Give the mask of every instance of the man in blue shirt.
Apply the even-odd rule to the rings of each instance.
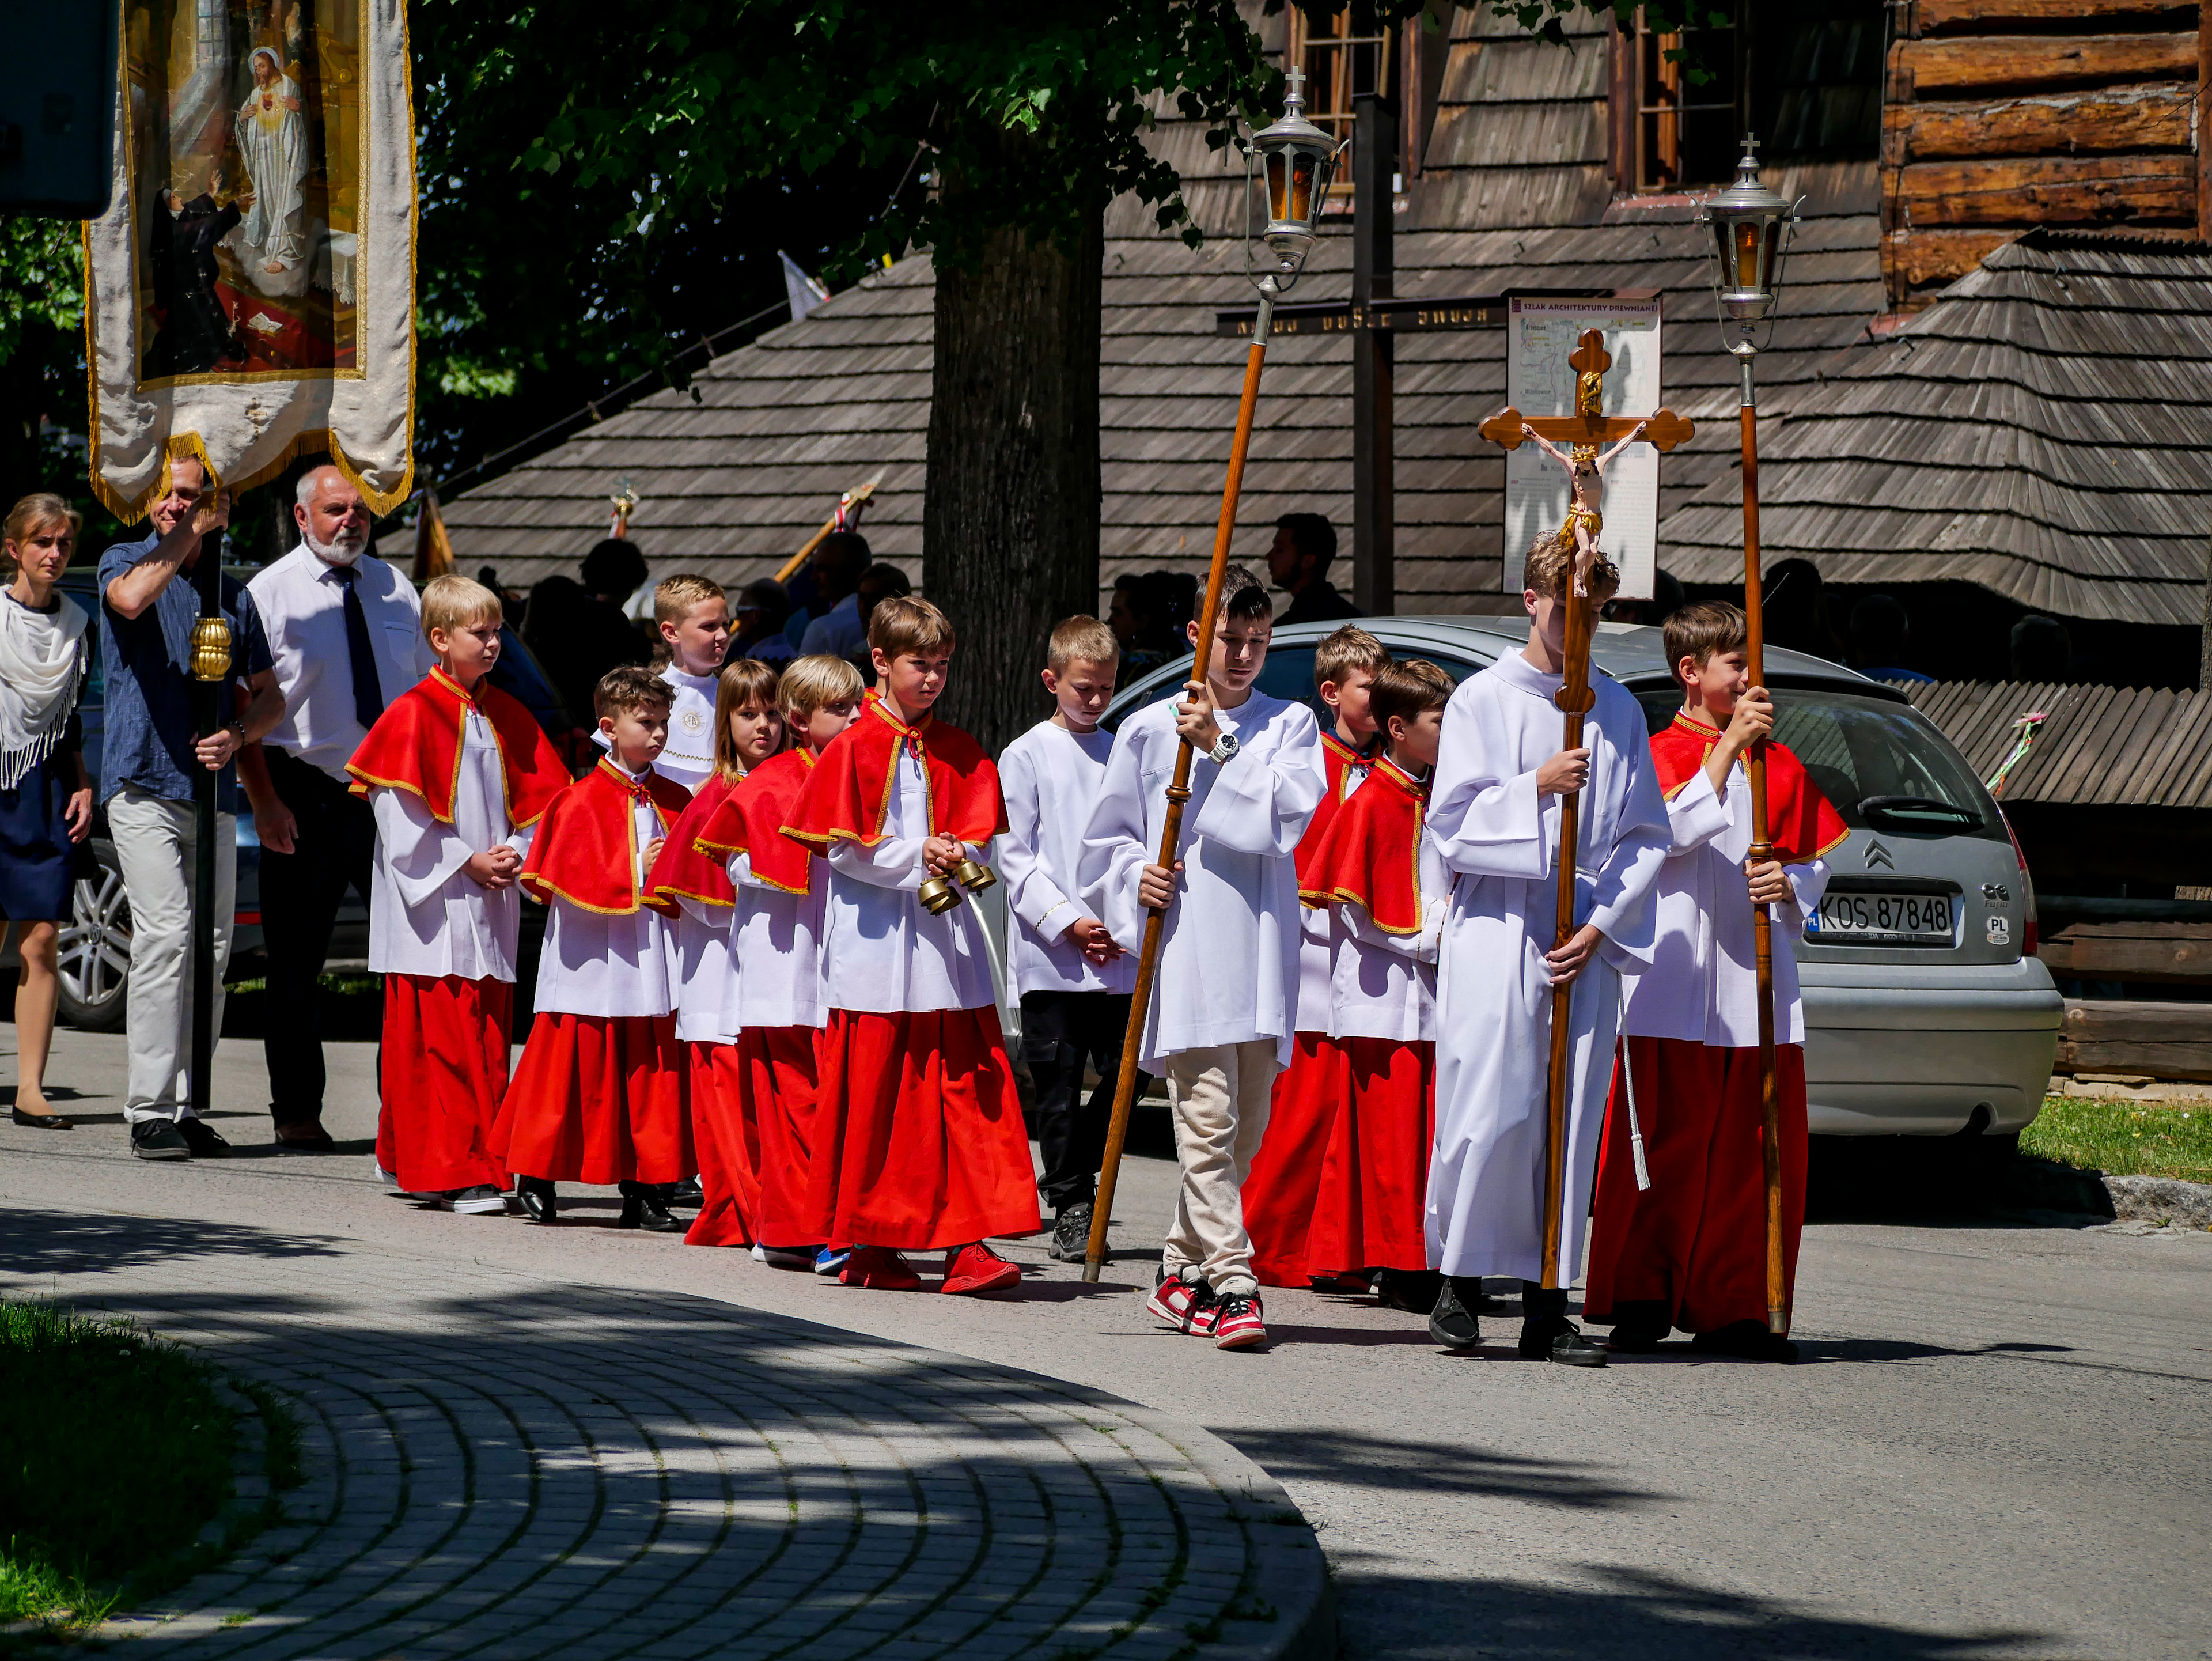
[[[190,947],[194,928],[192,881],[197,842],[193,773],[217,770],[215,1028],[220,1032],[222,972],[228,957],[235,901],[237,786],[233,762],[239,751],[277,724],[284,709],[258,616],[243,586],[222,576],[221,607],[231,630],[234,678],[243,679],[253,695],[245,711],[205,739],[195,737],[190,640],[200,605],[189,574],[228,520],[228,494],[208,491],[205,471],[196,457],[172,458],[167,484],[148,514],[154,530],[138,542],[110,547],[98,566],[100,648],[104,672],[104,726],[100,790],[130,904],[133,927],[126,1016],[130,1068],[125,1108],[135,1154],[154,1159],[221,1156],[228,1144],[188,1111],[191,1013]]]

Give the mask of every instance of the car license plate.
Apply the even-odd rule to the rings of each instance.
[[[1901,943],[1950,946],[1954,939],[1953,918],[1954,897],[1948,895],[1896,892],[1831,891],[1824,896],[1814,916],[1808,920],[1807,938],[1829,943]]]

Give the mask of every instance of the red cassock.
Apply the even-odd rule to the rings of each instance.
[[[494,1116],[507,1086],[513,986],[503,981],[393,973],[386,976],[380,1062],[391,1063],[380,1078],[377,1160],[406,1193],[433,1193],[481,1185],[507,1186],[507,1171],[488,1147]],[[502,798],[512,827],[534,825],[568,782],[568,772],[536,719],[518,700],[481,680],[472,693],[434,667],[425,678],[388,705],[348,764],[353,794],[365,798],[374,787],[405,790],[422,799],[436,821],[451,826],[466,715],[472,707],[487,720],[495,737],[502,776]]]
[[[1038,1231],[1042,1226],[1028,1142],[995,1006],[881,1013],[833,1009],[820,1042],[817,1099],[803,1223],[804,1239],[921,1250]],[[996,769],[971,736],[927,716],[909,727],[871,692],[858,720],[825,749],[796,803],[784,833],[813,850],[847,838],[871,847],[884,837],[902,747],[921,761],[927,776],[931,831],[977,845],[1007,828]]]
[[[698,1245],[799,1245],[820,1243],[806,1233],[802,1221],[816,1098],[817,1030],[811,1026],[747,1027],[732,1047],[718,1046],[717,1088],[710,1104],[693,1104],[704,1202],[685,1241]],[[813,751],[801,747],[770,757],[720,798],[694,834],[693,849],[726,871],[728,858],[743,852],[757,879],[787,893],[805,894],[820,878],[807,848],[782,835],[814,764]],[[793,972],[817,972],[811,963],[792,965]]]
[[[678,1182],[696,1170],[686,1101],[686,1069],[672,1015],[602,1016],[540,1010],[494,1127],[491,1148],[517,1176],[600,1184],[632,1180],[651,1183]],[[645,904],[638,879],[634,803],[648,800],[665,831],[689,805],[689,792],[658,775],[634,782],[605,758],[555,799],[530,849],[520,882],[533,897],[611,916],[634,916]]]
[[[1351,748],[1332,732],[1324,732],[1321,737],[1327,788],[1294,852],[1294,864],[1302,891],[1309,887],[1308,873],[1332,824],[1348,800],[1346,792],[1346,774],[1353,769],[1372,765],[1370,759]]]
[[[684,1043],[688,1109],[703,1195],[716,1188],[724,1197],[724,1227],[744,1232],[757,1215],[758,1171],[749,1135],[730,1121],[739,1109],[726,1097],[736,1077],[730,1044],[696,1041]],[[701,928],[699,920],[685,916],[681,902],[687,900],[720,916],[724,928],[735,896],[723,861],[696,845],[700,831],[737,786],[718,770],[702,782],[670,828],[664,847],[646,879],[644,904],[667,916],[678,930]],[[720,1244],[749,1244],[750,1234]],[[709,983],[719,997],[719,978]]]
[[[1303,1286],[1313,1276],[1381,1268],[1418,1270],[1427,1268],[1423,1211],[1434,1118],[1434,1045],[1430,1042],[1299,1032],[1292,1065],[1279,1081],[1267,1130],[1243,1190],[1245,1220],[1254,1244],[1255,1273],[1264,1285]],[[1386,933],[1418,934],[1423,922],[1418,861],[1426,787],[1382,761],[1337,812],[1306,865],[1301,895],[1309,904],[1357,904]]]
[[[1721,1047],[1671,1038],[1632,1037],[1624,1040],[1650,1187],[1638,1189],[1627,1103],[1628,1082],[1617,1059],[1595,1188],[1585,1308],[1593,1323],[1652,1316],[1692,1334],[1766,1318],[1764,1128],[1759,1054],[1756,1047]],[[1847,827],[1785,745],[1766,745],[1766,784],[1771,841],[1782,864],[1802,864],[1823,855],[1848,835]],[[1804,1211],[1807,1149],[1806,1092],[1802,1046],[1776,1044],[1785,1311],[1790,1305]],[[1656,770],[1670,800],[1703,766],[1719,734],[1680,716],[1650,740]]]

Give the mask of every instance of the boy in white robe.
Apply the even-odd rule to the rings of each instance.
[[[1085,1261],[1091,1226],[1097,1172],[1102,1159],[1129,1017],[1136,963],[1077,897],[1082,841],[1114,742],[1097,725],[1114,694],[1120,648],[1109,626],[1095,618],[1077,616],[1060,623],[1049,638],[1043,683],[1056,702],[1054,713],[1009,744],[998,762],[1010,828],[995,841],[995,855],[1014,922],[1007,965],[1022,1011],[1022,1043],[1032,1083],[1030,1126],[1042,1157],[1039,1192],[1055,1214],[1050,1256],[1070,1263]],[[1095,1066],[1100,1080],[1085,1103],[1081,1092],[1086,1064]]]
[[[1619,966],[1649,956],[1653,933],[1646,900],[1669,848],[1668,814],[1651,762],[1641,705],[1620,684],[1594,668],[1582,747],[1561,750],[1564,716],[1553,700],[1562,684],[1568,583],[1575,555],[1547,534],[1525,561],[1523,603],[1532,620],[1526,646],[1462,683],[1448,704],[1426,824],[1446,866],[1456,874],[1439,958],[1436,1134],[1425,1209],[1430,1262],[1453,1281],[1430,1318],[1432,1335],[1453,1348],[1474,1345],[1481,1275],[1512,1275],[1525,1283],[1522,1355],[1601,1366],[1604,1354],[1567,1318],[1565,1287],[1577,1273],[1620,1007]],[[1559,1288],[1540,1288],[1546,1130],[1553,989],[1573,986]],[[1579,792],[1576,933],[1556,947],[1557,848],[1565,793]],[[1617,587],[1617,572],[1600,560],[1588,576],[1593,609]]]
[[[1293,852],[1326,788],[1318,727],[1310,709],[1256,691],[1272,630],[1272,605],[1260,580],[1243,566],[1227,567],[1210,661],[1179,703],[1152,703],[1121,725],[1084,842],[1083,902],[1127,952],[1139,950],[1148,910],[1166,912],[1153,998],[1144,1015],[1143,1064],[1167,1075],[1182,1179],[1150,1308],[1160,1320],[1230,1348],[1255,1348],[1267,1338],[1238,1191],[1265,1133],[1274,1078],[1289,1059],[1297,1009],[1300,919]],[[1155,864],[1177,751],[1186,742],[1195,750],[1179,857],[1173,870]]]
[[[493,1115],[507,1086],[520,900],[517,883],[535,826],[568,778],[557,753],[527,709],[484,680],[500,653],[501,608],[498,595],[468,579],[451,574],[432,581],[422,595],[422,623],[438,665],[425,679],[389,704],[348,764],[353,793],[368,798],[379,831],[372,893],[369,969],[386,977],[377,1165],[405,1193],[430,1196],[457,1214],[502,1214],[507,1171],[488,1147]]]
[[[680,573],[662,580],[654,588],[655,625],[670,656],[659,676],[671,689],[672,703],[668,743],[655,764],[656,770],[696,794],[716,772],[718,681],[729,648],[730,618],[726,591],[707,577]]]

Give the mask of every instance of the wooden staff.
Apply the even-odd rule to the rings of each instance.
[[[1540,1283],[1545,1288],[1560,1287],[1560,1236],[1563,1226],[1568,1098],[1571,1083],[1571,1000],[1576,981],[1553,989],[1544,1166],[1544,1204]],[[1564,586],[1566,611],[1562,684],[1553,700],[1565,715],[1562,750],[1573,750],[1582,745],[1584,716],[1596,701],[1588,677],[1594,605],[1588,593],[1577,593],[1571,572]],[[1562,793],[1554,948],[1565,945],[1577,930],[1576,915],[1579,789]]]
[[[870,498],[881,477],[880,472],[842,496],[839,506],[817,532],[774,574],[777,583],[787,583],[803,566],[814,550],[836,530],[849,511],[857,509]]]
[[[1089,1235],[1083,1278],[1087,1284],[1097,1282],[1103,1264],[1113,1202],[1133,1104],[1145,1025],[1152,995],[1164,917],[1164,909],[1149,911],[1139,949],[1137,975]],[[1231,540],[1276,292],[1271,277],[1263,286],[1247,363],[1195,649],[1192,678],[1206,679],[1222,599],[1221,590]],[[1187,740],[1181,746],[1166,796],[1167,806],[1156,863],[1172,871],[1176,858],[1194,753]]]
[[[1771,921],[1768,906],[1753,904],[1765,1211],[1765,1280],[1769,1329],[1778,1336],[1788,1328],[1784,1269],[1778,1100],[1776,1066]],[[1763,599],[1760,579],[1755,412],[1752,358],[1742,358],[1741,425],[1745,545],[1745,598],[1747,673],[1751,685],[1763,687]],[[1773,858],[1767,807],[1765,741],[1751,745],[1744,757],[1752,804],[1752,840],[1747,855],[1749,864],[1762,864]]]

